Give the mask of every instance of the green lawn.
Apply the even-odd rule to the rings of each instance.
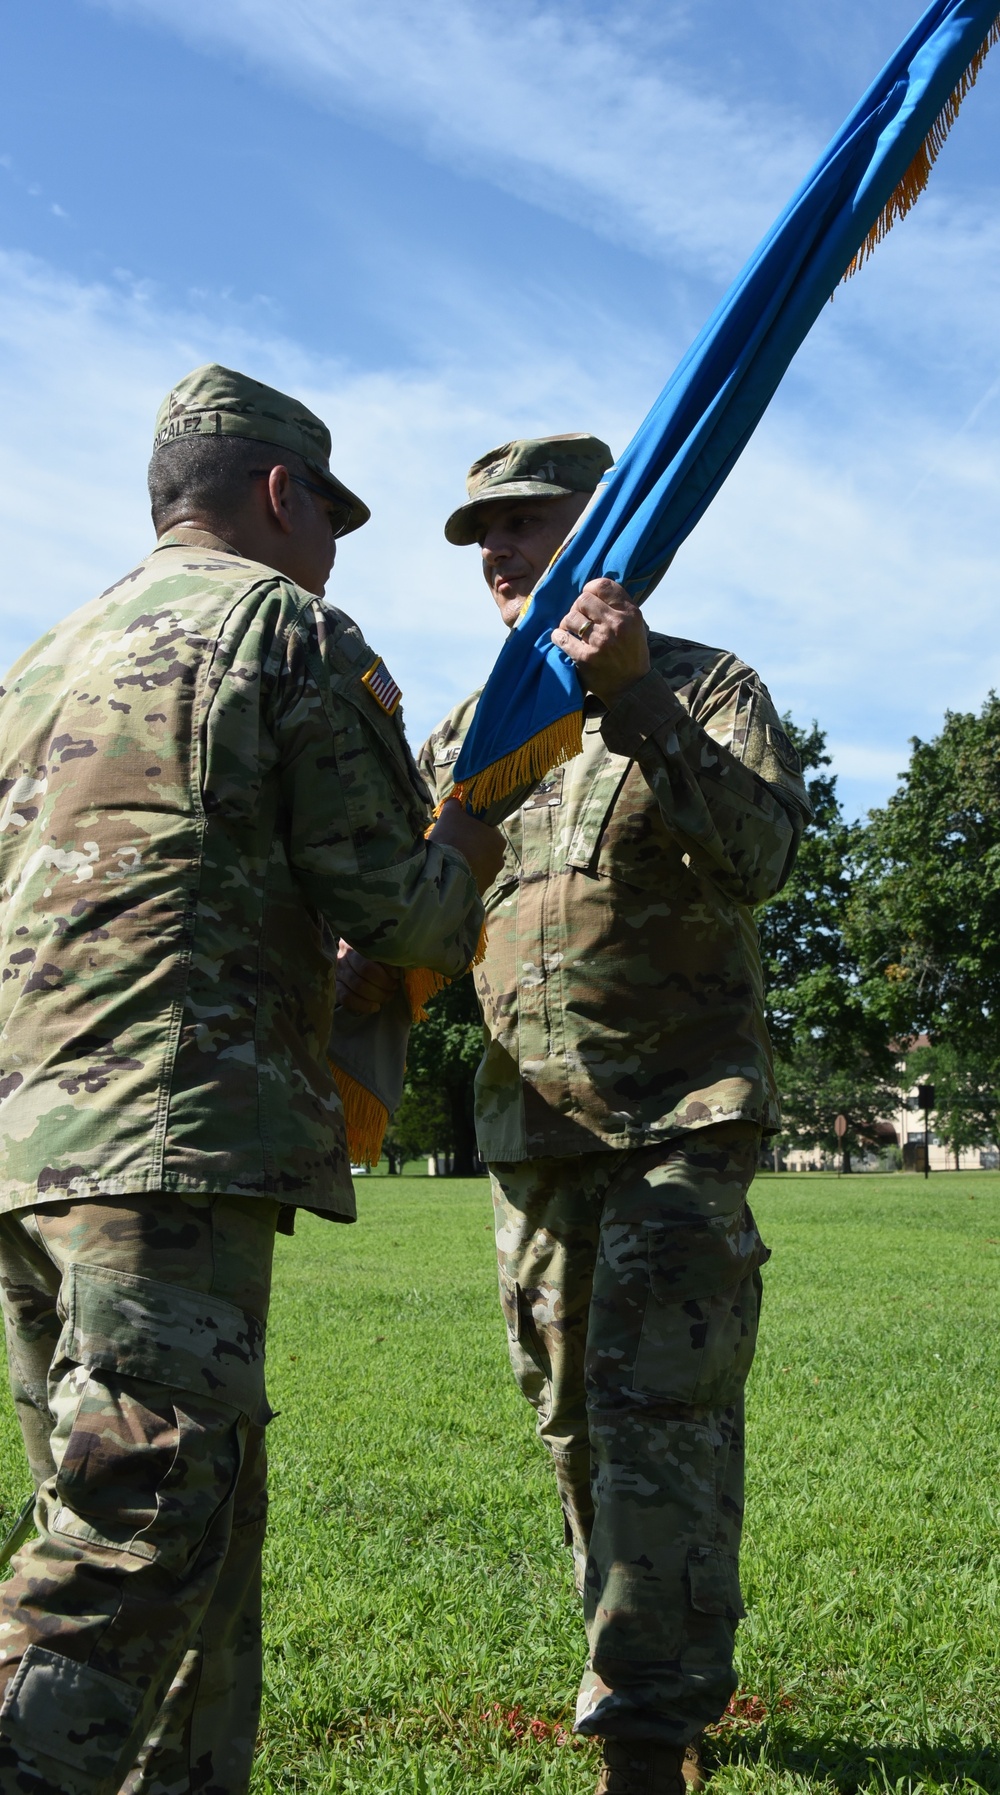
[[[255,1793],[580,1792],[593,1789],[594,1749],[563,1742],[582,1656],[582,1636],[555,1497],[530,1414],[511,1383],[496,1299],[487,1183],[409,1178],[359,1181],[360,1225],[349,1229],[302,1218],[295,1239],[281,1241],[269,1351],[273,1509],[266,1560],[267,1690]],[[740,1632],[741,1719],[713,1740],[718,1795],[760,1789],[1000,1789],[1000,1586],[997,1567],[1000,1416],[1000,1175],[889,1176],[764,1176],[754,1188],[755,1211],[771,1247],[762,1340],[750,1391],[750,1487],[743,1581],[750,1615]],[[25,1481],[9,1410],[4,1410],[0,1493],[6,1509]]]

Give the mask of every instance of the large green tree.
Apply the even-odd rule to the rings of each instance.
[[[927,1031],[935,1045],[947,1045],[967,1067],[986,1071],[994,1081],[1000,1070],[1000,699],[991,692],[980,713],[947,713],[941,733],[928,743],[914,738],[909,768],[886,807],[872,812],[861,846],[849,909],[848,939],[861,967],[865,1006],[903,1040]]]
[[[953,1153],[957,1170],[961,1150],[995,1144],[1000,1138],[1000,1102],[995,1055],[984,1060],[945,1043],[916,1047],[906,1058],[907,1082],[932,1084],[934,1088],[934,1130],[938,1138]]]
[[[892,1072],[863,1054],[852,1068],[830,1060],[821,1043],[808,1036],[798,1039],[789,1058],[778,1060],[776,1066],[782,1105],[782,1145],[806,1148],[818,1147],[830,1155],[839,1155],[843,1172],[851,1172],[854,1155],[867,1151],[877,1151],[891,1142],[891,1136],[883,1140],[877,1125],[896,1111],[899,1099]],[[847,1130],[841,1138],[836,1131],[837,1116],[843,1116]]]
[[[383,1154],[387,1158],[389,1174],[401,1173],[406,1162],[428,1155],[445,1152],[450,1148],[451,1132],[449,1113],[440,1091],[425,1085],[416,1088],[406,1081],[400,1103],[390,1120],[383,1144]]]
[[[800,753],[814,816],[805,829],[792,875],[781,892],[757,911],[765,985],[768,1027],[777,1056],[786,1062],[800,1056],[805,1046],[832,1064],[855,1068],[859,1056],[872,1059],[882,1071],[887,1069],[886,1030],[863,1005],[858,964],[845,933],[861,836],[859,825],[845,821],[823,732],[815,722],[807,732],[786,716],[782,723]]]
[[[467,975],[450,983],[428,1002],[426,1019],[415,1025],[410,1034],[403,1099],[386,1136],[391,1162],[425,1153],[450,1154],[456,1175],[472,1175],[476,1169],[476,1146],[473,1085],[475,1071],[483,1052],[483,1027],[472,977]]]
[[[844,818],[823,732],[815,722],[807,732],[785,716],[783,723],[800,754],[814,816],[805,830],[793,873],[781,893],[758,911],[769,1030],[775,1050],[785,1144],[841,1152],[845,1171],[851,1169],[852,1155],[876,1143],[875,1122],[894,1107],[893,1059],[885,1023],[864,1006],[858,965],[846,932],[861,830]],[[839,1143],[833,1126],[838,1113],[847,1118],[847,1134]]]

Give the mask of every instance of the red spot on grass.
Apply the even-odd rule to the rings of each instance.
[[[529,1738],[539,1741],[549,1741],[559,1746],[572,1743],[572,1734],[558,1722],[550,1722],[538,1716],[528,1717],[520,1705],[507,1709],[495,1702],[485,1712],[484,1719],[488,1724],[509,1735],[515,1743],[522,1743]]]
[[[731,1699],[725,1712],[715,1728],[708,1728],[709,1732],[759,1726],[768,1718],[769,1707],[762,1697],[740,1689]],[[772,1704],[772,1711],[786,1711],[793,1706],[791,1699],[781,1691]]]

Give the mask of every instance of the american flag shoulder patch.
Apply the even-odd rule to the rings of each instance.
[[[401,690],[392,677],[381,657],[377,657],[362,678],[362,682],[382,709],[390,716],[394,714],[401,700]]]

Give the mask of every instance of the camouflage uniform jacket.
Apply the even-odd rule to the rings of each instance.
[[[504,827],[509,842],[503,871],[487,897],[488,951],[476,975],[488,1044],[476,1078],[479,1149],[492,1162],[646,1145],[700,1125],[743,1118],[773,1129],[779,1118],[764,1016],[760,960],[751,907],[774,894],[788,876],[809,807],[795,751],[757,674],[730,654],[675,638],[651,635],[652,670],[610,710],[587,698],[583,754],[548,776]],[[437,728],[420,754],[420,766],[440,799],[451,787],[451,770],[476,705],[474,695]]]
[[[341,1107],[326,1060],[332,1019],[336,939],[341,933],[377,959],[457,974],[474,953],[483,911],[464,857],[422,839],[430,805],[377,660],[351,619],[207,533],[185,528],[167,537],[137,569],[37,642],[6,677],[0,719],[0,1210],[71,1198],[159,1191],[258,1194],[344,1216],[355,1213]]]

